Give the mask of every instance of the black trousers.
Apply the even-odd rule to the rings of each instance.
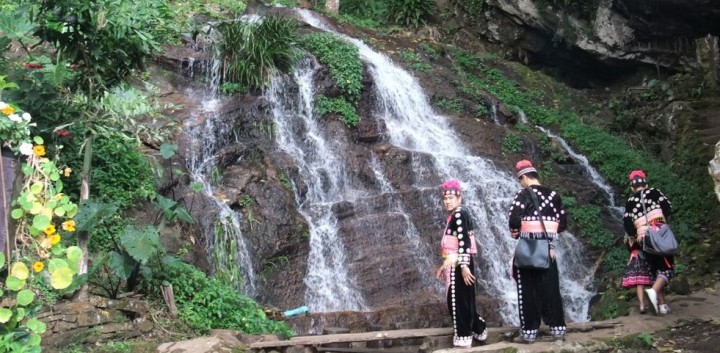
[[[457,338],[471,339],[473,334],[482,334],[486,327],[486,322],[477,314],[475,298],[475,285],[465,285],[462,275],[462,268],[458,266],[450,273],[450,284],[447,293],[447,305],[453,322],[454,336]],[[471,257],[469,268],[474,276],[474,262]]]
[[[556,261],[552,261],[549,269],[521,269],[514,267],[515,276],[518,295],[518,303],[522,337],[531,340],[537,338],[539,328],[542,321],[548,325],[553,336],[565,336],[566,328],[562,300],[560,292],[558,270]]]

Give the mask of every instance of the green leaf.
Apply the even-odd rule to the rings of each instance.
[[[50,223],[50,217],[49,219],[46,215],[39,214],[35,216],[34,215],[33,220],[32,227],[41,231],[46,229]]]
[[[18,291],[22,289],[25,285],[25,281],[21,280],[14,276],[8,276],[6,280],[6,284],[7,288],[8,289],[12,291]]]
[[[34,299],[34,294],[31,290],[27,289],[25,289],[18,292],[17,297],[17,302],[19,305],[26,306],[30,304]]]
[[[65,260],[61,258],[53,258],[48,261],[48,267],[47,267],[49,272],[52,273],[60,269],[65,268],[69,268],[68,262]]]
[[[158,231],[155,227],[149,226],[140,232],[133,226],[131,225],[126,227],[120,241],[123,246],[131,257],[142,264],[145,264],[150,257],[156,253],[157,253],[161,246]]]
[[[117,211],[118,208],[114,204],[97,202],[87,200],[83,200],[75,217],[76,227],[76,231],[87,231],[94,228],[98,223],[113,216]],[[71,212],[66,208],[69,218]]]
[[[82,260],[83,254],[82,250],[79,247],[75,246],[71,246],[67,248],[67,259],[69,267],[75,271],[76,273],[78,268],[81,258]]]
[[[17,262],[13,264],[11,268],[10,275],[15,277],[18,279],[23,281],[27,279],[29,275],[29,270],[26,264],[22,262]]]
[[[30,334],[26,343],[28,347],[32,347],[25,352],[29,353],[40,353],[41,351],[40,343],[41,341],[41,337],[39,333],[35,332],[31,334]],[[46,328],[44,323],[40,322],[42,325],[40,331],[45,332]],[[28,328],[34,331],[33,329],[28,326]],[[26,325],[27,327],[27,322]]]
[[[13,315],[13,311],[7,308],[0,308],[0,323],[7,323]]]
[[[55,183],[55,192],[57,193],[61,193],[64,187],[62,180],[57,180]]]
[[[3,252],[0,252],[0,269],[4,267],[5,265],[5,256]]]
[[[63,217],[65,214],[65,208],[61,207],[59,207],[54,209],[54,214],[59,217]]]
[[[13,209],[11,213],[11,217],[16,220],[21,218],[24,214],[24,212],[22,209],[18,208],[19,209]]]
[[[44,184],[39,182],[38,182],[31,185],[30,190],[31,193],[36,195],[42,192],[44,188]]]
[[[55,289],[64,289],[68,287],[72,283],[73,275],[72,271],[68,268],[59,268],[55,272],[51,272],[51,286]]]
[[[39,335],[43,334],[46,330],[46,324],[37,319],[33,318],[32,318],[27,321],[25,325],[33,332]]]
[[[37,145],[41,145],[44,144],[44,141],[42,137],[38,136],[34,136],[33,139],[33,140]]]
[[[133,258],[126,254],[121,254],[117,252],[113,251],[110,255],[109,263],[114,273],[120,278],[126,281],[131,275],[136,263]]]
[[[175,155],[178,148],[178,144],[171,144],[165,143],[160,146],[160,152],[163,158],[168,159]]]

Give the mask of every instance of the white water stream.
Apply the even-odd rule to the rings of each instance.
[[[536,128],[542,131],[549,137],[557,141],[565,151],[567,151],[570,156],[583,167],[590,176],[593,183],[594,184],[604,191],[605,194],[608,201],[609,208],[617,219],[621,219],[625,209],[616,205],[615,202],[616,197],[611,186],[608,183],[600,174],[589,162],[585,156],[575,151],[563,138],[540,126],[536,126]]]
[[[185,132],[189,141],[189,159],[187,167],[192,181],[202,185],[202,192],[207,200],[211,201],[217,213],[215,217],[201,217],[197,220],[202,226],[204,237],[208,241],[207,249],[215,274],[224,277],[237,286],[238,290],[249,296],[257,295],[256,275],[251,255],[240,227],[245,220],[242,214],[230,208],[223,196],[216,192],[215,188],[222,174],[217,162],[217,153],[223,148],[238,142],[228,123],[229,119],[223,119],[220,109],[222,103],[217,93],[220,79],[220,60],[212,60],[210,67],[199,68],[210,79],[207,86],[202,88],[187,88],[186,95],[190,97],[200,97],[201,104],[190,110],[190,116],[185,125]],[[191,60],[189,69],[192,74],[196,62]]]

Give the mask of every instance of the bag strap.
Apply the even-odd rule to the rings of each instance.
[[[640,197],[641,205],[643,209],[644,216],[646,220],[646,224],[651,227],[650,222],[647,216],[647,212],[644,200],[644,191],[646,190],[643,190],[639,193],[641,193]]]
[[[536,211],[538,211],[538,215],[540,213],[539,202],[537,196],[532,188],[528,187],[527,186],[527,190],[530,195]],[[539,216],[540,220],[543,230],[544,235],[547,237],[547,231],[544,222],[542,218],[542,215]]]

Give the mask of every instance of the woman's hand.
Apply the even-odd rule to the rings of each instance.
[[[439,280],[443,280],[444,278],[444,272],[446,269],[446,267],[444,263],[438,269],[436,273],[436,278]]]
[[[549,249],[549,255],[552,260],[556,260],[556,256],[555,249]]]
[[[461,271],[463,279],[465,284],[469,286],[474,284],[475,280],[475,278],[472,274],[470,270],[467,266],[461,266]]]

